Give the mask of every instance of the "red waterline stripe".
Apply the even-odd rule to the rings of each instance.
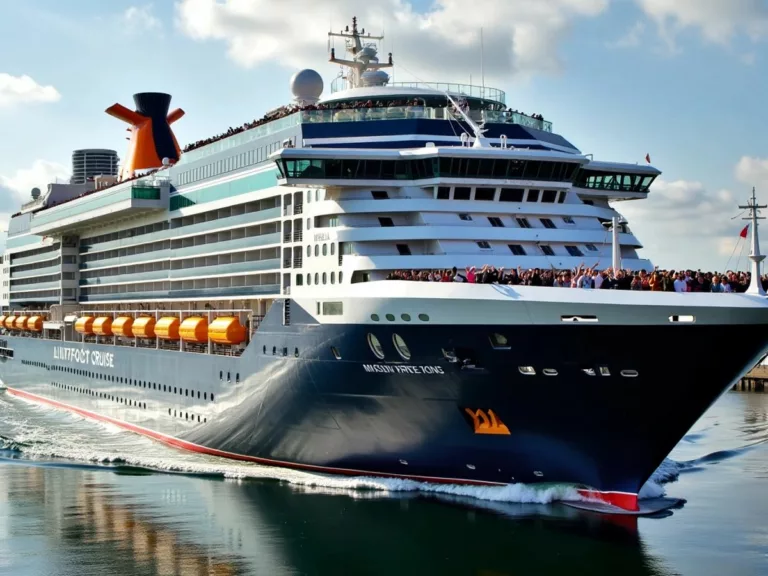
[[[90,419],[110,423],[138,434],[152,438],[168,445],[188,451],[212,455],[235,460],[252,462],[264,465],[340,475],[353,476],[372,476],[413,480],[421,482],[486,486],[505,486],[506,484],[496,482],[397,474],[339,468],[334,468],[275,460],[233,453],[203,446],[116,419],[20,390],[12,388],[7,388],[8,393],[36,402],[46,404],[61,409],[76,413]]]
[[[404,475],[338,468],[333,468],[274,460],[238,454],[206,447],[116,419],[17,389],[7,387],[7,391],[13,395],[79,414],[84,417],[113,424],[143,436],[150,437],[170,446],[193,452],[207,454],[230,459],[251,462],[265,465],[332,474],[338,474],[350,476],[374,476],[444,484],[454,484],[484,486],[505,486],[506,484],[494,482],[409,475]],[[589,489],[577,489],[578,493],[585,498],[602,502],[628,510],[639,511],[636,494],[621,492],[605,492]]]
[[[638,498],[637,494],[625,492],[605,492],[589,489],[580,489],[576,491],[583,497],[589,500],[597,501],[612,505],[630,511],[639,511]]]

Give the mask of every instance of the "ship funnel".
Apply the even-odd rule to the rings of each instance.
[[[176,109],[169,113],[172,96],[164,93],[147,92],[134,94],[133,98],[136,110],[132,111],[119,104],[115,104],[106,110],[107,113],[131,125],[131,135],[128,153],[120,172],[120,180],[132,177],[138,172],[174,164],[180,157],[180,148],[170,125],[184,115],[184,110]]]

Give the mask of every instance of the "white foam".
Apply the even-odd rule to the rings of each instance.
[[[24,402],[24,406],[5,401],[1,418],[13,428],[13,439],[27,458],[38,459],[58,458],[90,463],[134,466],[164,472],[219,476],[231,480],[266,479],[289,483],[305,490],[325,492],[343,492],[356,497],[373,497],[402,492],[432,493],[474,498],[485,501],[544,504],[555,501],[574,501],[583,499],[572,486],[551,484],[533,485],[519,483],[500,486],[478,486],[430,483],[404,479],[361,476],[349,477],[321,474],[233,461],[221,458],[178,450],[142,436],[124,430],[115,425],[91,420],[66,412],[31,402]],[[677,477],[679,465],[666,459],[640,492],[640,498],[653,498],[664,494],[663,483]],[[57,427],[57,433],[51,433],[51,426]]]

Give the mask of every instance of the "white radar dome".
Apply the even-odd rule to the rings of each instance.
[[[322,94],[324,86],[322,78],[317,71],[310,69],[304,69],[294,74],[290,82],[291,91],[296,101],[300,103],[313,103],[317,102]]]

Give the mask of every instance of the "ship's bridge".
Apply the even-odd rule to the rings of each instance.
[[[626,200],[646,198],[652,183],[661,173],[658,169],[650,165],[633,164],[609,162],[592,161],[578,169],[574,181],[574,189],[582,198],[608,200]]]

